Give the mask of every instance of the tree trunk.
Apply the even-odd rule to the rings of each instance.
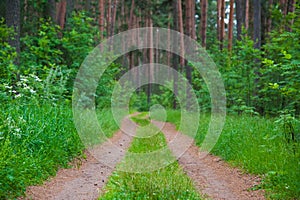
[[[103,40],[104,36],[104,21],[105,11],[104,4],[104,0],[99,0],[99,25],[100,35],[100,39]]]
[[[192,35],[192,25],[193,27],[192,20],[191,12],[192,2],[194,0],[187,0],[186,3],[186,21],[187,35],[191,37]],[[192,69],[188,62],[184,61],[186,72],[186,77],[188,81],[188,83],[187,84],[191,84],[192,80]],[[191,100],[190,93],[190,87],[187,85],[186,90],[186,97],[187,99],[186,104],[186,108],[189,109],[190,107],[190,98]],[[186,53],[187,55],[191,52],[188,52],[189,48],[187,48],[187,51]]]
[[[221,22],[220,24],[221,20],[221,3],[222,5],[221,1],[223,0],[217,0],[217,38],[220,43],[220,41],[221,35],[220,37],[221,29]]]
[[[117,9],[118,5],[118,1],[116,0],[114,0],[113,9],[112,17],[111,26],[111,31],[110,29],[111,36],[114,35],[115,26],[116,18]]]
[[[272,29],[272,21],[271,14],[273,6],[273,0],[269,0],[268,2],[268,6],[269,10],[268,13],[269,13],[267,21],[267,32],[270,33]]]
[[[295,11],[296,4],[296,0],[289,0],[288,5],[288,13],[294,13]],[[292,27],[294,23],[294,18],[290,20],[289,23],[288,31],[292,32],[290,31],[292,31]]]
[[[106,23],[107,21],[106,26],[107,36],[108,38],[111,37],[110,29],[111,23],[111,0],[107,0],[107,14],[106,18],[107,16]]]
[[[171,45],[171,33],[170,31],[171,27],[171,23],[170,23],[172,15],[171,17],[171,13],[169,13],[168,20],[168,28],[167,43],[167,48],[169,49]],[[166,61],[167,66],[171,66],[171,54],[168,50],[167,55],[167,63]]]
[[[65,25],[66,9],[66,2],[65,0],[61,0],[58,4],[57,8],[57,12],[56,19],[57,23],[61,28],[61,30],[63,30]]]
[[[207,20],[207,12],[208,0],[201,0],[201,37],[202,47],[205,48],[206,48],[206,36]]]
[[[230,51],[232,50],[233,34],[233,22],[234,18],[233,20],[234,16],[234,0],[230,0],[230,15],[229,20],[228,35],[228,50]]]
[[[244,0],[236,0],[236,12],[237,28],[237,39],[240,40],[241,40],[242,36],[241,38],[242,32],[242,28],[244,24],[244,7],[243,3],[244,5]]]
[[[135,0],[132,0],[131,5],[130,14],[129,25],[129,29],[132,29],[133,27],[133,20],[134,10],[135,4]]]
[[[283,16],[286,17],[287,13],[287,9],[288,5],[287,7],[288,1],[289,0],[280,0],[280,5]]]
[[[260,49],[261,47],[261,4],[260,0],[254,0],[254,4],[253,21],[253,30],[254,34],[253,35],[253,39],[255,43],[254,46],[256,49]]]
[[[185,13],[185,34],[188,34],[186,35],[191,36],[191,0],[186,0],[185,3],[186,3],[185,8],[186,8]]]
[[[153,23],[151,17],[152,13],[151,11],[149,16],[148,16],[150,31],[148,38],[149,40],[149,47],[151,47],[147,50],[149,50],[149,74],[148,87],[148,91],[147,100],[149,106],[151,102],[152,84],[151,84],[154,80],[154,73],[153,56],[153,49],[154,51],[153,44]]]
[[[11,46],[15,48],[17,55],[17,56],[14,61],[14,62],[18,67],[20,63],[20,26],[21,28],[20,19],[20,0],[6,0],[6,23],[8,27],[13,28],[15,34],[13,39],[9,38],[9,40],[8,41]],[[17,73],[17,79],[19,79],[18,76],[19,76]]]
[[[223,49],[223,45],[225,34],[225,0],[221,0],[221,14],[220,29],[220,47],[221,51]]]
[[[245,29],[248,33],[249,23],[249,0],[244,0],[246,1],[245,4],[245,23],[244,21],[245,25]]]
[[[177,70],[178,72],[178,66],[179,56],[175,54],[173,54],[172,58],[173,56],[172,62],[174,70],[173,77],[173,87],[175,99],[174,97],[173,102],[173,109],[176,109],[177,107],[177,103],[176,98],[178,95],[178,75]],[[179,29],[179,14],[178,9],[179,1],[181,0],[173,0],[173,29],[176,31],[180,30]],[[172,44],[175,44],[179,41],[175,41],[175,39],[173,36],[172,40]]]
[[[254,0],[253,3],[253,32],[254,48],[259,49],[261,48],[261,1],[259,0]],[[253,96],[256,97],[258,96],[259,86],[258,84],[260,76],[259,70],[260,68],[260,61],[257,57],[254,61],[255,63],[254,74],[255,72],[256,77],[254,81],[254,87]],[[251,105],[250,103],[250,99],[249,101],[249,105]]]
[[[55,12],[56,8],[55,4],[55,0],[48,0],[47,11],[47,16],[51,17],[52,21],[55,22],[56,13]]]
[[[196,28],[195,24],[196,26],[195,17],[195,9],[196,9],[195,5],[195,1],[194,0],[190,1],[192,2],[191,5],[191,18],[192,30],[191,37],[195,40],[197,39],[196,32]]]
[[[177,4],[178,14],[178,20],[179,32],[182,34],[180,38],[180,63],[181,67],[183,67],[185,63],[184,56],[184,39],[183,35],[184,33],[183,26],[182,11],[182,7],[181,0],[178,0],[177,2],[178,6]]]
[[[155,55],[155,63],[159,63],[160,52],[159,49],[159,38],[160,40],[159,36],[159,32],[156,28],[155,32],[156,34],[156,41],[155,48],[156,46]]]
[[[134,18],[135,20],[134,12],[133,12],[135,8],[135,2],[136,1],[132,0],[131,5],[129,20],[128,25],[129,29],[133,29],[134,27]],[[134,66],[134,52],[130,52],[129,55],[129,67],[131,70]],[[134,43],[135,39],[135,35],[133,34],[132,33],[130,40],[131,38],[131,42]]]

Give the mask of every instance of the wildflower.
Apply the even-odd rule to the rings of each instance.
[[[22,96],[22,94],[18,94],[14,97],[17,98],[23,97]]]
[[[5,84],[5,88],[8,89],[12,89],[12,86],[6,85]]]
[[[34,94],[36,93],[37,92],[32,89],[30,89],[30,93],[33,94]]]

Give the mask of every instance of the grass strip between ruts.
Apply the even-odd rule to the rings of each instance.
[[[200,195],[196,190],[191,180],[184,172],[177,162],[173,162],[172,164],[154,171],[145,173],[131,173],[116,170],[111,176],[107,184],[104,189],[104,194],[98,199],[197,199],[201,199]],[[131,118],[131,119],[141,126],[137,130],[137,136],[144,136],[143,138],[139,137],[135,137],[128,151],[134,153],[146,153],[156,151],[166,146],[167,144],[164,135],[159,131],[154,136],[151,132],[149,137],[143,132],[148,130],[149,132],[157,131],[155,126],[150,123],[149,119],[143,118],[142,120],[139,115]],[[143,129],[146,125],[147,129]]]

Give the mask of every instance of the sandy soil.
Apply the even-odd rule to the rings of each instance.
[[[195,186],[199,189],[201,193],[212,199],[221,200],[221,199],[232,200],[265,200],[263,191],[252,191],[250,188],[260,183],[259,177],[247,174],[236,168],[230,166],[218,157],[204,152],[199,152],[199,148],[191,140],[191,138],[180,133],[176,130],[175,126],[167,122],[163,127],[162,131],[165,135],[169,143],[169,147],[175,156],[181,155],[178,160],[179,163],[194,182]],[[162,122],[153,122],[156,126],[162,127]],[[190,145],[182,155],[182,149],[187,147],[188,144]],[[205,156],[201,155],[203,154],[208,154]]]

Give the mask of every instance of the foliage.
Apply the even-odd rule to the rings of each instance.
[[[14,34],[12,29],[8,28],[4,23],[4,19],[2,18],[0,18],[0,43],[2,48],[0,50],[0,83],[6,82],[4,81],[7,80],[12,80],[10,79],[15,78],[13,75],[12,71],[15,71],[15,67],[13,63],[13,62],[16,57],[16,53],[13,47],[10,46],[7,41],[8,41],[8,39],[13,37]]]
[[[299,29],[300,20],[295,22],[294,31],[281,33],[276,32],[270,33],[271,41],[265,45],[266,53],[266,57],[262,60],[263,66],[261,69],[261,84],[262,86],[260,92],[263,96],[262,100],[264,101],[265,109],[272,113],[276,113],[279,110],[289,109],[290,110],[294,110],[295,113],[299,114],[300,112],[299,108],[300,102],[300,82],[299,84],[300,76],[299,72],[300,70],[300,59],[299,52],[300,44],[299,40],[300,36],[300,27]]]

